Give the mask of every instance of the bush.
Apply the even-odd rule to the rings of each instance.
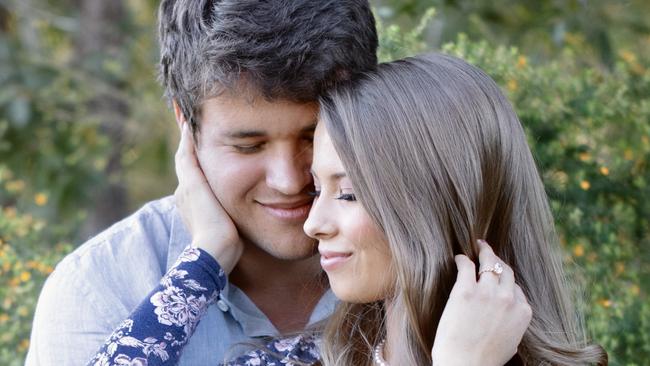
[[[0,300],[0,342],[3,346],[0,350],[0,364],[10,366],[22,365],[29,342],[32,318],[39,292],[46,278],[52,271],[54,266],[64,255],[72,250],[72,245],[64,241],[64,237],[69,235],[70,229],[52,224],[43,219],[37,218],[10,205],[3,205],[0,212]],[[0,192],[7,198],[12,192],[21,191],[23,182],[13,179],[13,173],[4,165],[0,165]],[[35,205],[41,207],[48,206],[48,192],[38,192],[33,198]]]
[[[483,41],[471,41],[462,33],[456,41],[445,45],[441,51],[461,58],[481,68],[500,84],[513,104],[526,131],[550,198],[570,278],[577,280],[579,307],[584,314],[589,335],[609,352],[611,365],[645,365],[650,357],[650,302],[648,298],[650,279],[650,222],[650,166],[650,71],[638,55],[629,51],[621,51],[612,71],[585,65],[581,53],[584,45],[577,41],[569,44],[559,56],[550,62],[536,64],[514,47],[496,46]],[[420,40],[426,24],[435,14],[430,9],[413,30],[406,32],[395,25],[379,26],[382,36],[380,58],[385,61],[427,51],[429,47]]]
[[[650,357],[650,305],[648,301],[648,261],[650,202],[645,198],[650,196],[650,72],[635,60],[634,53],[622,52],[613,73],[585,67],[575,61],[574,50],[568,50],[556,61],[542,65],[530,65],[526,57],[513,48],[493,47],[484,42],[471,42],[461,35],[456,43],[446,45],[443,51],[465,59],[483,69],[502,85],[515,105],[519,116],[529,136],[529,142],[540,167],[551,202],[569,270],[586,291],[582,306],[586,316],[586,325],[594,339],[608,350],[612,365],[643,365]]]

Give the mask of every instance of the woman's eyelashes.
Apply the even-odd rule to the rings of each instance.
[[[347,201],[351,202],[356,201],[356,197],[355,194],[351,193],[346,193],[340,192],[339,196],[335,199]]]
[[[335,199],[340,200],[349,201],[347,202],[352,202],[356,201],[356,195],[353,193],[344,193],[340,190],[338,196],[335,197]],[[308,195],[313,197],[315,198],[320,197],[321,193],[321,191],[317,189],[314,190],[307,193]]]

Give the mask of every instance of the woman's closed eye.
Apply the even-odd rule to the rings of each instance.
[[[338,196],[334,197],[336,198],[334,199],[341,200],[352,202],[356,201],[356,195],[352,193],[346,193],[340,192]],[[320,197],[322,191],[318,190],[314,190],[314,191],[307,192],[308,195],[315,198]]]
[[[356,201],[356,195],[352,193],[344,193],[342,191],[336,199],[341,200],[352,202]]]

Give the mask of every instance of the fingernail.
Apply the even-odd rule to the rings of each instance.
[[[489,245],[486,241],[482,239],[478,239],[477,242],[483,245],[487,245],[485,246]]]

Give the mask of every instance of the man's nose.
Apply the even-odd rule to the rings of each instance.
[[[280,151],[274,155],[267,169],[266,182],[269,187],[285,195],[295,195],[304,191],[306,186],[311,184],[311,176],[309,173],[309,167],[311,163],[311,153],[304,151],[294,151],[289,150],[285,151]]]

